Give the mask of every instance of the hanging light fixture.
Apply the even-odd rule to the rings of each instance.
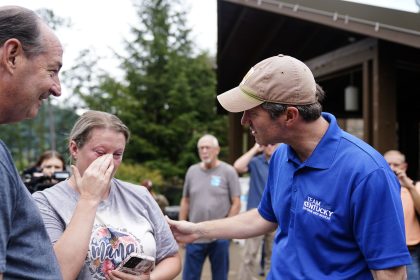
[[[353,71],[350,75],[350,85],[345,88],[345,90],[344,94],[345,94],[344,99],[345,111],[358,111],[359,109],[359,96],[358,89],[357,87],[353,85]]]

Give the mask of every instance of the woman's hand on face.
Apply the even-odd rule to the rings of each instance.
[[[76,187],[80,194],[80,198],[83,199],[93,200],[94,201],[99,202],[105,193],[108,189],[114,168],[113,156],[111,154],[107,154],[100,157],[93,161],[85,171],[82,178],[76,166],[72,166],[72,168],[76,184]]]

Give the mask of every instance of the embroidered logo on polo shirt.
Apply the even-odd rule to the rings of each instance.
[[[334,212],[326,208],[324,208],[321,201],[309,196],[308,196],[304,202],[303,205],[303,210],[304,210],[316,216],[318,216],[324,219],[329,220],[330,220]]]

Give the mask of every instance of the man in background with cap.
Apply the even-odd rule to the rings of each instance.
[[[381,154],[364,142],[340,129],[334,116],[322,111],[323,90],[317,85],[310,70],[304,63],[290,56],[280,55],[263,60],[250,70],[239,86],[218,96],[218,100],[225,109],[231,112],[243,112],[241,123],[248,126],[257,143],[264,145],[283,142],[271,157],[268,180],[262,200],[258,208],[230,218],[193,224],[183,221],[168,221],[177,240],[185,242],[205,237],[220,238],[247,238],[260,235],[276,228],[276,236],[273,243],[271,269],[267,279],[406,279],[405,265],[410,264],[410,257],[405,243],[404,222],[398,181]]]

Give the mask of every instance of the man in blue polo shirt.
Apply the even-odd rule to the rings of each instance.
[[[257,143],[264,145],[281,142],[286,144],[280,146],[273,155],[270,163],[269,176],[262,200],[258,208],[231,218],[195,224],[183,221],[168,221],[176,238],[184,243],[199,238],[247,238],[263,234],[276,228],[276,234],[273,244],[271,268],[267,279],[406,279],[405,265],[410,264],[410,256],[405,243],[404,223],[399,184],[384,158],[368,144],[340,129],[333,114],[321,113],[324,93],[316,83],[310,70],[304,63],[290,56],[278,55],[261,61],[250,70],[239,86],[218,96],[218,100],[225,109],[231,112],[243,112],[241,123],[248,126]]]

